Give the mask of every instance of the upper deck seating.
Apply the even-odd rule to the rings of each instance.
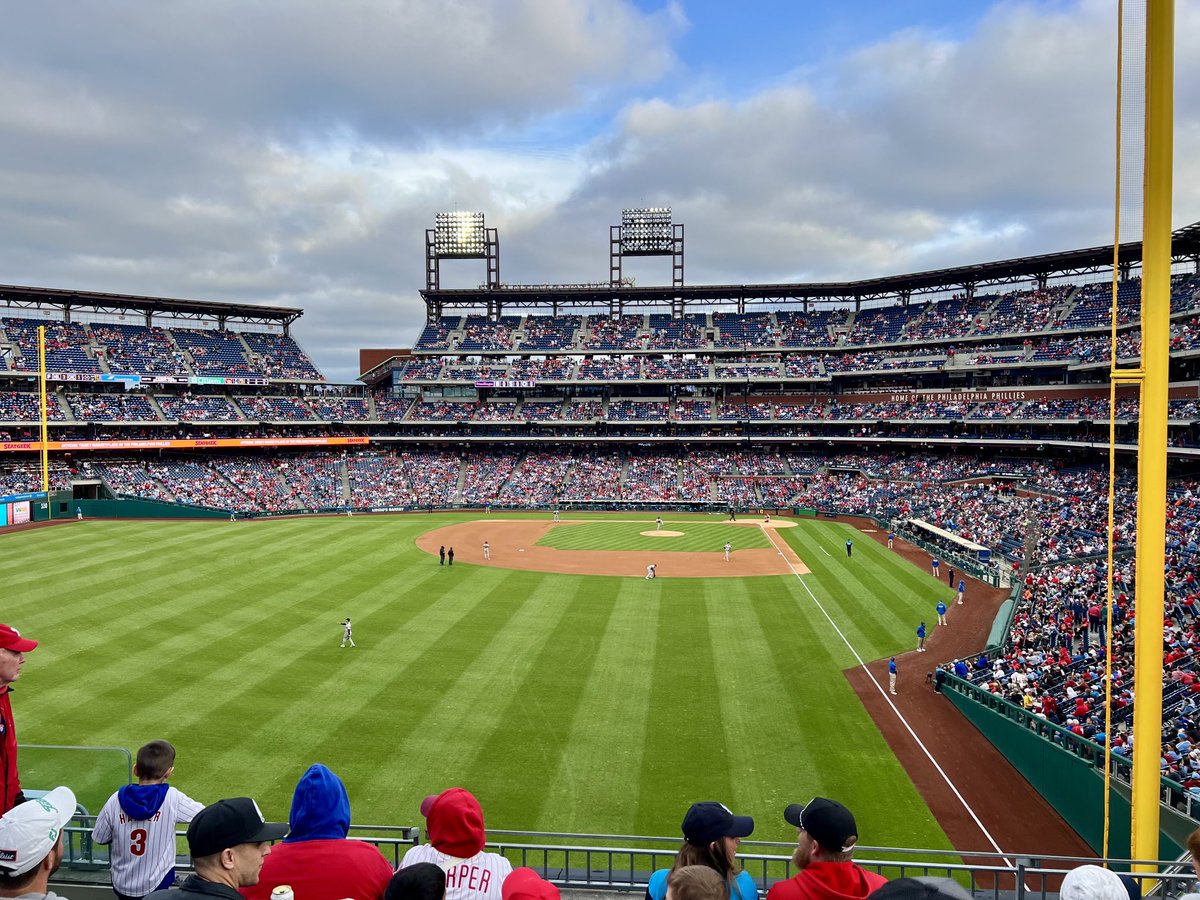
[[[520,350],[537,351],[567,350],[574,347],[582,319],[579,315],[539,316],[530,315],[525,319],[523,331],[524,335],[519,345]]]
[[[120,323],[92,323],[90,327],[93,337],[106,361],[110,372],[118,374],[151,374],[186,375],[190,371],[183,357],[166,330],[157,327]]]
[[[251,366],[246,357],[240,340],[231,332],[177,328],[171,330],[176,343],[190,354],[195,370],[205,375],[219,377],[245,377],[263,374]]]

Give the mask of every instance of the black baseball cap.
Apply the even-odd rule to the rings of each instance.
[[[754,826],[753,818],[748,816],[737,816],[721,803],[712,801],[694,803],[686,814],[682,823],[682,830],[686,841],[694,845],[703,846],[724,837],[747,837],[753,832]]]
[[[784,810],[784,817],[787,822],[805,831],[826,851],[836,853],[849,852],[857,842],[857,827],[854,817],[846,807],[836,801],[815,796],[808,804],[791,804]]]
[[[266,823],[256,802],[252,798],[242,797],[220,800],[200,811],[192,820],[187,830],[187,838],[192,858],[210,856],[240,844],[279,840],[289,833],[288,823]]]

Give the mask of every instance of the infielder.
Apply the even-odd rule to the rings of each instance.
[[[731,543],[727,541],[724,545],[724,561],[729,562],[731,558],[731,554],[732,548]]]
[[[645,578],[647,580],[653,580],[656,576],[656,564],[651,564],[647,566],[647,570]]]
[[[490,561],[490,545],[486,540],[483,545],[483,559],[486,561]]]
[[[352,631],[351,620],[348,616],[342,624],[344,632],[340,647],[345,648],[348,642],[351,648],[356,646],[352,637]]]
[[[114,893],[123,900],[143,897],[155,890],[168,888],[174,883],[176,854],[175,832],[178,824],[189,822],[205,806],[165,783],[173,771],[175,748],[166,740],[155,740],[139,748],[134,771],[139,783],[123,786],[108,799],[97,817],[92,836],[96,843],[112,845],[110,852],[111,880]]]

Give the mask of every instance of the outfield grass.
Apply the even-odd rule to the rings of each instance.
[[[757,819],[756,839],[794,839],[780,812],[787,803],[822,794],[843,799],[857,814],[864,844],[948,847],[944,836],[841,673],[854,659],[795,577],[678,580],[556,575],[465,565],[444,568],[414,545],[420,532],[478,515],[436,514],[227,523],[95,521],[0,535],[0,572],[7,595],[3,618],[43,644],[29,655],[14,701],[22,743],[124,746],[164,736],[180,749],[173,783],[202,801],[243,794],[257,797],[269,817],[286,818],[295,779],[315,760],[328,764],[347,781],[356,823],[416,823],[422,796],[457,783],[474,790],[493,828],[674,835],[689,802],[715,798]],[[911,648],[913,628],[947,588],[859,534],[852,562],[845,559],[846,525],[805,521],[780,533],[814,571],[804,579],[866,660]],[[357,649],[340,649],[340,620],[352,615]],[[89,765],[76,762],[61,779],[78,786],[93,777]]]
[[[729,542],[734,550],[756,548],[769,548],[771,544],[761,529],[718,522],[707,522],[694,519],[664,519],[663,531],[684,532],[679,536],[651,534],[644,536],[643,531],[655,532],[655,523],[636,520],[575,523],[561,523],[550,529],[536,544],[564,550],[605,550],[699,552],[723,553],[724,543]]]

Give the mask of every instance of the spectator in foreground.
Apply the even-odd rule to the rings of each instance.
[[[437,864],[425,862],[416,864],[397,870],[390,880],[383,896],[383,900],[443,900],[446,892],[446,873]]]
[[[184,880],[178,889],[158,890],[147,896],[153,900],[210,900],[215,897],[227,900],[243,900],[237,888],[254,886],[258,881],[264,860],[271,852],[271,842],[285,837],[289,830],[285,823],[266,823],[256,802],[252,798],[241,797],[220,800],[197,813],[187,829],[187,839],[195,873]]]
[[[719,875],[731,900],[757,900],[757,888],[752,877],[737,866],[736,855],[740,840],[753,832],[754,824],[752,817],[735,815],[721,803],[708,801],[694,804],[690,807],[682,823],[684,841],[670,870],[662,869],[652,874],[646,892],[647,900],[665,900],[670,873],[686,867],[700,865],[711,869]]]
[[[1096,865],[1086,864],[1072,870],[1064,877],[1060,890],[1060,900],[1129,900],[1129,895],[1124,884],[1116,873]]]
[[[242,896],[251,900],[266,900],[277,885],[291,885],[296,896],[305,900],[381,900],[392,876],[392,869],[378,848],[366,842],[347,839],[351,813],[347,792],[341,780],[323,764],[313,764],[300,778],[295,789],[289,819],[290,831],[287,838],[273,849],[263,866],[258,884],[240,889]]]
[[[502,900],[560,900],[560,893],[557,887],[539,876],[533,869],[526,867],[518,867],[505,879],[502,889]]]
[[[108,799],[97,817],[92,836],[97,844],[110,844],[110,875],[114,892],[120,900],[137,900],[156,890],[169,888],[175,882],[176,830],[179,823],[189,823],[204,806],[166,783],[174,769],[175,747],[165,740],[154,740],[138,749],[134,770],[139,783],[124,785]]]
[[[482,811],[477,799],[467,790],[456,787],[426,798],[421,805],[421,812],[426,818],[429,843],[411,848],[401,860],[400,870],[421,862],[433,862],[446,872],[446,900],[501,900],[501,886],[513,869],[510,862],[502,855],[484,851],[486,836]]]
[[[699,865],[680,867],[672,871],[667,880],[666,900],[729,900],[728,884],[710,867]]]
[[[790,804],[784,812],[784,819],[798,829],[797,848],[793,855],[793,862],[799,871],[792,878],[778,882],[768,891],[767,900],[846,900],[850,898],[865,898],[888,882],[883,876],[864,870],[851,861],[858,838],[856,821],[849,810],[837,801],[815,797],[807,805]]]
[[[24,801],[19,778],[17,756],[18,747],[10,697],[10,685],[18,679],[25,660],[25,654],[36,648],[39,643],[21,636],[17,629],[7,625],[0,625],[0,767],[3,780],[0,789],[4,792],[0,798],[0,815]]]
[[[58,869],[63,857],[63,829],[76,813],[76,798],[67,787],[57,787],[40,799],[17,806],[0,817],[0,898],[37,897],[43,900],[62,900],[48,889],[49,880]]]

